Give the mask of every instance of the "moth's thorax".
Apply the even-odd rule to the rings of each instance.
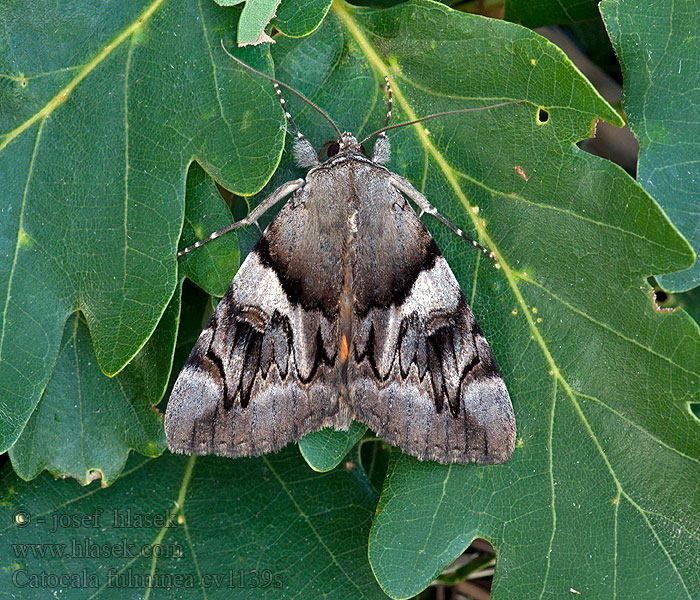
[[[326,216],[321,218],[337,221],[337,225],[343,224],[341,228],[345,228],[345,223],[350,211],[381,204],[388,207],[390,203],[388,199],[391,195],[389,179],[390,173],[382,166],[374,163],[364,156],[353,153],[339,154],[308,172],[304,189],[299,194],[310,207],[316,205],[318,210]],[[373,192],[379,187],[386,191],[387,199]]]
[[[350,167],[355,176],[359,176],[364,166],[364,172],[375,169],[382,172],[387,177],[390,173],[384,166],[373,161],[358,151],[347,151],[340,152],[319,165],[309,170],[307,174],[307,182],[310,178],[310,176],[316,172],[322,172],[326,173],[330,172],[335,176],[339,176],[341,167]]]

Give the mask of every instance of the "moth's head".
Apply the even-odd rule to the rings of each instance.
[[[298,137],[294,147],[294,153],[297,164],[302,167],[314,167],[319,165],[338,156],[367,156],[364,145],[358,141],[350,132],[343,132],[337,140],[328,140],[317,154],[308,140],[302,136]],[[374,163],[383,164],[389,161],[389,142],[385,135],[380,135],[375,144],[371,158]]]
[[[328,160],[338,155],[348,155],[359,154],[363,156],[366,156],[365,148],[357,142],[356,138],[349,132],[343,132],[337,140],[332,140],[327,142],[323,145],[319,154],[319,160],[323,160],[323,152],[326,151]]]

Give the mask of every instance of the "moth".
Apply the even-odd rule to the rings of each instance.
[[[241,220],[178,253],[183,254],[233,229],[254,224],[274,204],[289,198],[248,255],[194,347],[173,388],[164,423],[171,451],[241,457],[273,452],[324,426],[347,431],[353,419],[363,422],[387,442],[420,459],[448,463],[504,463],[514,449],[516,429],[511,400],[491,350],[449,266],[419,217],[427,212],[495,259],[490,253],[443,217],[407,179],[386,169],[391,147],[386,134],[391,113],[391,89],[386,79],[389,102],[385,127],[359,143],[349,132],[340,132],[329,116],[290,87],[273,79],[285,116],[297,136],[293,151],[298,164],[309,169],[305,178],[286,182]],[[283,100],[280,85],[301,97],[330,121],[338,138],[324,145],[328,158],[323,161],[299,131]],[[366,156],[363,142],[377,136],[371,156]],[[420,216],[412,209],[409,199],[420,209]]]

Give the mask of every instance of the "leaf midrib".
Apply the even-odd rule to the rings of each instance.
[[[116,49],[138,29],[145,24],[165,0],[154,0],[148,8],[140,14],[138,18],[126,28],[109,43],[103,49],[100,53],[83,67],[75,77],[37,112],[13,130],[6,134],[0,145],[0,152],[14,139],[39,120],[49,115],[68,99],[70,95],[80,82],[84,79],[95,69]]]

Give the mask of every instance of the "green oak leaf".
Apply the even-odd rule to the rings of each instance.
[[[598,5],[598,0],[506,0],[504,18],[509,21],[531,28],[560,24],[566,24],[595,19],[599,18]]]
[[[38,5],[28,12],[25,3],[13,0],[0,9],[0,134],[0,360],[1,411],[0,450],[13,445],[45,389],[58,353],[67,318],[78,309],[87,321],[101,369],[110,376],[120,371],[150,337],[177,286],[175,251],[182,225],[187,167],[194,158],[218,181],[238,193],[253,193],[263,185],[277,165],[281,151],[283,115],[271,86],[232,63],[219,46],[221,37],[231,47],[239,9],[223,9],[208,1],[162,0],[123,3],[63,2]],[[258,49],[242,52],[244,60],[269,70],[269,57]]]
[[[106,377],[99,368],[85,320],[76,312],[67,322],[58,357],[43,395],[18,440],[9,452],[15,471],[25,479],[34,478],[44,467],[57,476],[73,476],[84,484],[99,476],[105,485],[111,484],[122,470],[130,448],[152,457],[161,454],[166,447],[162,417],[154,407],[163,396],[171,370],[176,335],[181,314],[181,296],[178,288],[151,338],[131,362],[113,378]],[[210,232],[231,223],[231,215],[212,181],[197,164],[193,163],[189,170],[186,187],[187,198],[185,222],[179,247],[185,247]],[[211,294],[223,295],[238,267],[238,249],[236,235],[227,235],[181,258],[181,276],[190,277]]]
[[[272,24],[287,37],[301,37],[312,33],[321,23],[325,17],[331,5],[332,0],[282,0],[277,10],[276,17],[272,20]]]
[[[132,456],[122,476],[108,489],[84,488],[70,481],[58,485],[46,474],[29,483],[20,481],[7,466],[0,475],[0,585],[4,593],[25,599],[45,598],[53,588],[63,598],[150,598],[278,598],[386,599],[372,574],[366,552],[367,536],[378,497],[359,466],[320,474],[312,473],[293,447],[279,453],[254,459],[233,460],[215,457],[190,457],[167,454],[155,461]],[[43,557],[33,555],[38,540],[52,544]],[[43,575],[49,585],[29,587]],[[63,577],[61,585],[51,585],[52,578]]]
[[[160,399],[167,383],[172,361],[172,352],[180,309],[180,297],[177,291],[153,335],[129,365],[113,378],[106,377],[99,368],[87,326],[80,313],[74,313],[67,321],[59,352],[48,383],[40,400],[16,443],[9,451],[14,469],[24,479],[35,478],[44,468],[56,476],[73,476],[84,485],[99,477],[105,486],[111,484],[122,471],[131,448],[148,456],[159,456],[166,447],[162,417],[154,407]]]
[[[698,189],[698,172],[700,148],[700,116],[695,109],[700,103],[700,89],[697,85],[700,74],[698,55],[700,44],[700,7],[695,0],[679,0],[672,3],[657,1],[641,3],[625,0],[606,0],[601,3],[601,13],[621,65],[624,80],[622,101],[631,128],[640,142],[637,177],[639,182],[659,203],[673,222],[692,244],[697,252],[700,247],[700,193]],[[657,276],[657,281],[665,290],[684,291],[700,285],[700,262],[696,262],[692,267],[677,273]]]
[[[354,446],[363,436],[367,429],[363,423],[353,422],[347,432],[339,432],[329,428],[325,428],[319,431],[308,434],[299,442],[299,449],[307,463],[316,471],[323,472],[329,471],[337,466]]]
[[[459,13],[432,2],[410,2],[386,11],[355,8],[338,1],[317,31],[302,40],[279,40],[272,49],[277,77],[296,88],[328,112],[341,129],[363,136],[381,127],[386,106],[381,80],[388,74],[394,90],[394,123],[437,112],[517,100],[523,103],[441,119],[391,132],[392,170],[408,177],[445,215],[499,255],[500,271],[427,216],[426,221],[462,286],[491,345],[513,399],[519,438],[513,458],[504,466],[439,466],[398,454],[392,459],[370,538],[369,557],[380,584],[391,597],[406,598],[420,591],[477,536],[489,538],[499,554],[493,597],[535,597],[572,593],[625,595],[628,588],[635,597],[681,597],[698,582],[700,504],[693,483],[699,476],[700,435],[687,404],[698,396],[700,346],[697,327],[683,312],[656,313],[649,295],[645,277],[689,267],[694,254],[647,193],[617,166],[579,150],[575,143],[589,135],[598,117],[620,125],[621,120],[557,48],[532,32],[510,24]],[[299,127],[317,148],[334,135],[329,125],[314,110],[291,99],[289,103]],[[262,196],[283,182],[304,174],[286,156]]]

